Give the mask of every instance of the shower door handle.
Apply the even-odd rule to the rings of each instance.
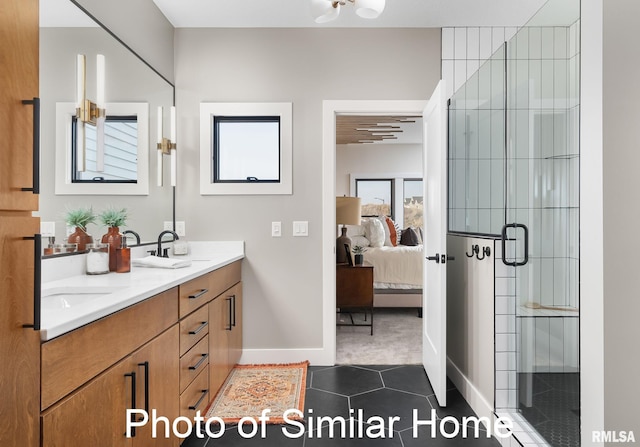
[[[517,267],[518,266],[523,266],[528,263],[529,253],[529,233],[527,225],[516,223],[510,223],[512,224],[507,224],[502,227],[501,235],[502,243],[502,261],[505,265]],[[506,256],[506,252],[507,232],[508,228],[522,228],[524,232],[524,257],[522,261],[508,261]]]

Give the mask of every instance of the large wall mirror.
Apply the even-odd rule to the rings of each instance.
[[[174,86],[142,60],[69,0],[40,0],[40,86],[41,108],[41,188],[39,216],[43,222],[55,222],[56,242],[63,242],[67,234],[65,215],[68,210],[91,206],[96,214],[110,207],[126,208],[129,215],[126,224],[121,230],[132,229],[140,235],[142,242],[155,240],[164,227],[164,221],[173,221],[174,193],[169,181],[169,163],[164,163],[164,186],[158,186],[156,170],[157,163],[156,136],[158,106],[164,107],[166,120],[164,127],[168,129],[169,108],[174,104]],[[128,163],[142,168],[145,175],[137,178],[140,188],[124,183],[82,181],[71,184],[66,176],[73,169],[72,122],[71,118],[76,98],[76,54],[86,54],[86,81],[87,98],[96,101],[96,54],[104,54],[106,83],[105,96],[107,117],[136,116],[138,129],[132,134],[133,145],[139,145],[138,151]],[[107,230],[97,221],[86,229],[98,240]],[[91,155],[87,152],[87,164]]]

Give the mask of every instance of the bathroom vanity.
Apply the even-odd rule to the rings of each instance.
[[[60,289],[63,282],[70,291],[95,291],[94,303],[84,302],[85,312],[80,311],[81,305],[72,306],[67,319],[58,316],[65,310],[43,307],[41,398],[41,446],[80,445],[94,445],[127,446],[131,445],[176,446],[181,442],[177,437],[164,437],[164,424],[159,424],[158,438],[151,437],[151,424],[136,429],[126,438],[126,409],[134,408],[157,411],[157,415],[167,417],[171,424],[178,416],[194,417],[198,410],[202,415],[233,367],[239,360],[242,348],[242,297],[241,264],[244,255],[241,249],[193,260],[191,266],[179,269],[134,268],[129,274],[111,274],[100,277],[75,276],[43,284],[43,304],[48,298],[55,297],[47,306],[57,306],[61,296],[47,294]],[[142,415],[138,413],[131,416],[138,421]],[[87,323],[82,313],[90,315]]]

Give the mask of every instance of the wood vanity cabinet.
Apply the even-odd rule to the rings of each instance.
[[[32,104],[23,104],[22,100],[31,100],[39,95],[39,0],[0,0],[0,129],[2,148],[0,152],[0,263],[2,270],[0,281],[0,409],[0,446],[38,447],[40,437],[39,410],[40,356],[40,332],[24,325],[34,325],[34,269],[40,258],[34,256],[34,240],[22,239],[39,233],[39,218],[32,217],[32,211],[38,210],[38,195],[29,190],[34,184],[34,109]]]
[[[42,349],[42,447],[87,445],[98,446],[178,446],[178,438],[151,437],[151,425],[135,429],[135,436],[126,438],[126,408],[156,409],[159,416],[165,416],[171,421],[179,415],[178,399],[179,391],[179,327],[177,323],[178,288],[174,288],[44,343]]]
[[[41,447],[80,446],[177,447],[181,440],[173,436],[171,425],[169,438],[164,437],[165,423],[158,423],[158,437],[152,438],[152,423],[136,428],[132,437],[126,437],[126,410],[132,408],[144,409],[151,413],[155,408],[158,416],[166,417],[171,424],[179,416],[194,417],[199,410],[202,416],[231,369],[239,359],[242,347],[242,304],[241,261],[236,261],[122,310],[43,343],[41,350]],[[183,432],[186,428],[182,422],[178,427]]]

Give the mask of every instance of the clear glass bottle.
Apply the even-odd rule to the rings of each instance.
[[[87,254],[87,275],[93,275],[104,274],[109,273],[109,245],[101,243],[86,244]]]

